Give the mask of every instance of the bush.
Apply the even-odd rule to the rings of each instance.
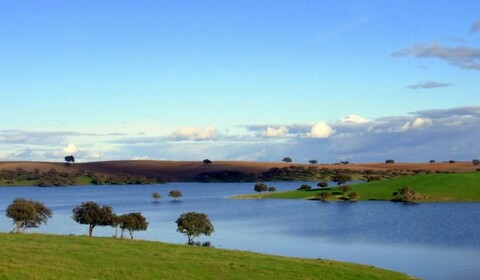
[[[318,183],[317,186],[321,188],[323,188],[328,187],[328,183],[326,181],[322,181]]]
[[[311,186],[304,184],[302,185],[298,188],[296,189],[299,190],[310,190],[311,188]]]
[[[385,161],[385,163],[390,164],[392,164],[396,162],[392,159],[389,159]]]
[[[320,193],[319,193],[318,197],[320,200],[326,202],[324,201],[328,201],[326,200],[331,197],[331,193],[329,192],[322,192]]]
[[[272,192],[276,191],[276,188],[272,186],[273,187],[268,187],[268,192]]]
[[[453,164],[457,162],[454,160],[451,160],[447,161],[451,164]]]
[[[435,160],[430,160],[429,163],[435,163]]]
[[[473,159],[472,162],[473,165],[480,165],[480,160],[478,159]]]

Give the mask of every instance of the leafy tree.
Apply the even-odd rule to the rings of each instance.
[[[264,191],[267,191],[268,189],[266,185],[262,183],[257,183],[256,185],[255,183],[254,190],[259,193],[260,193]]]
[[[172,190],[169,192],[169,196],[173,198],[175,202],[178,199],[176,198],[182,197],[182,192],[179,190]]]
[[[429,163],[435,163],[435,160],[430,160]]]
[[[335,182],[338,186],[340,186],[345,183],[352,180],[352,176],[348,174],[342,173],[338,173],[334,175],[333,175],[331,179],[331,181]]]
[[[89,236],[93,236],[93,230],[95,226],[104,226],[113,225],[115,222],[115,215],[114,215],[111,207],[106,205],[101,207],[95,202],[92,201],[88,202],[83,202],[72,210],[73,214],[72,219],[77,222],[81,224],[85,224],[89,225]]]
[[[131,239],[133,239],[133,232],[136,231],[143,231],[147,230],[148,224],[145,217],[142,216],[141,213],[127,213],[129,214],[124,214],[119,216],[118,219],[118,223],[121,230],[121,238],[123,239],[125,229],[126,230],[128,230],[130,235]]]
[[[472,162],[473,165],[480,165],[480,160],[478,159],[473,159]]]
[[[42,223],[46,223],[48,219],[52,217],[52,211],[42,203],[37,201],[24,199],[25,198],[17,198],[7,207],[6,212],[6,216],[12,219],[15,226],[15,232],[19,233],[21,228],[24,234],[28,228],[34,228],[39,227]]]
[[[272,192],[276,191],[276,188],[272,186],[270,187],[268,187],[268,192]]]
[[[329,192],[322,192],[318,194],[318,198],[322,201],[324,202],[328,200],[328,198],[332,197],[331,196],[331,193]]]
[[[301,185],[298,189],[297,187],[297,190],[310,190],[311,188],[311,186],[306,184]]]
[[[180,215],[180,216],[176,221],[177,226],[177,231],[186,235],[187,235],[189,246],[194,244],[193,238],[201,235],[202,234],[209,236],[213,231],[214,233],[214,228],[206,214],[194,212],[188,212]]]
[[[156,201],[154,202],[158,202],[158,199],[162,198],[161,197],[161,195],[157,192],[153,192],[152,194],[152,198]]]
[[[348,194],[348,198],[351,200],[354,200],[358,198],[358,194],[356,192],[352,192]]]
[[[208,165],[212,164],[212,161],[208,159],[204,159],[203,162],[203,164]]]
[[[287,163],[293,162],[291,161],[293,160],[289,157],[285,157],[281,160],[283,161]]]
[[[394,201],[401,201],[407,203],[414,203],[419,200],[421,199],[420,194],[411,189],[407,186],[405,186],[399,189],[398,188],[398,192],[394,192]]]
[[[351,162],[347,161],[340,161],[340,163],[344,165],[347,165]]]
[[[309,160],[309,163],[312,164],[316,164],[319,162],[316,160]]]
[[[457,162],[454,160],[451,160],[447,161],[451,164],[453,164]]]
[[[323,188],[328,187],[328,183],[326,181],[322,181],[318,183],[317,186],[321,188]]]
[[[67,163],[74,162],[75,162],[74,156],[72,155],[68,156],[67,156],[64,158]]]
[[[389,159],[385,161],[385,163],[390,164],[392,164],[396,162],[392,159]]]

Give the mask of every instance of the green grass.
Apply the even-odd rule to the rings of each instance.
[[[403,274],[367,266],[331,261],[280,257],[237,251],[222,250],[211,248],[169,244],[148,241],[124,240],[109,238],[91,238],[80,236],[66,236],[31,234],[9,234],[1,233],[0,238],[0,279],[9,279],[412,279]]]
[[[393,197],[393,193],[403,186],[407,186],[422,195],[421,202],[480,202],[480,172],[473,173],[435,174],[412,176],[380,181],[371,182],[352,185],[352,192],[356,192],[359,196],[356,200],[391,200]],[[322,190],[316,189],[305,191],[288,191],[284,192],[268,193],[257,195],[251,195],[237,196],[234,198],[269,198],[292,199],[314,199],[320,192],[325,191],[333,193],[331,200],[337,200],[342,198],[344,194],[340,194],[338,188],[327,188]]]

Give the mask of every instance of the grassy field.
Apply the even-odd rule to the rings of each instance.
[[[472,173],[437,174],[410,176],[388,180],[371,182],[352,185],[352,192],[356,192],[359,196],[356,200],[391,200],[393,197],[392,193],[404,186],[408,186],[415,191],[421,194],[422,198],[420,201],[425,202],[480,202],[480,172],[474,172]],[[337,200],[343,196],[336,187],[320,190],[317,188],[305,191],[291,191],[271,193],[267,193],[258,195],[254,194],[234,197],[237,198],[273,198],[296,199],[311,199],[316,197],[320,192],[324,191],[331,192],[333,196],[328,200]]]
[[[7,279],[412,279],[403,274],[367,266],[331,261],[280,257],[237,251],[233,251],[202,247],[168,244],[157,242],[103,238],[91,238],[80,236],[66,236],[31,234],[2,234],[0,236],[0,279]]]

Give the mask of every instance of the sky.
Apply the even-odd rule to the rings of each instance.
[[[0,160],[62,161],[65,155],[74,155],[77,161],[147,159],[160,160],[213,160],[281,161],[286,155],[299,163],[314,159],[321,163],[332,163],[344,160],[355,162],[377,162],[389,159],[407,162],[425,162],[431,160],[470,160],[480,157],[480,20],[480,0],[446,1],[355,1],[264,0],[128,1],[9,1],[0,1]]]

